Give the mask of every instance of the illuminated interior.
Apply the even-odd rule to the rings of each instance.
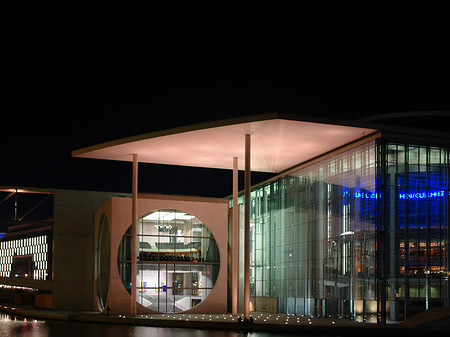
[[[445,137],[429,135],[426,145],[422,136],[412,129],[404,134],[389,129],[379,132],[374,129],[287,119],[277,115],[237,121],[223,121],[211,124],[170,130],[127,138],[75,151],[73,156],[102,159],[132,161],[131,153],[136,154],[139,162],[231,169],[233,158],[238,158],[238,169],[244,169],[244,136],[251,135],[251,171],[276,172],[281,174],[251,189],[250,245],[244,249],[250,250],[250,292],[253,309],[258,310],[258,303],[272,302],[278,313],[344,318],[367,322],[398,322],[430,308],[450,306],[449,268],[450,186],[450,148]],[[204,275],[207,271],[196,271],[201,266],[212,266],[219,261],[205,259],[205,245],[196,243],[196,222],[189,214],[172,210],[161,210],[142,217],[139,231],[138,282],[141,304],[155,311],[164,312],[182,311],[195,305],[193,280],[201,279],[191,275],[187,278],[177,275],[185,273]],[[129,286],[130,273],[129,232],[124,240],[119,264],[124,285]],[[239,264],[239,306],[244,295],[244,263]],[[186,288],[191,303],[184,307],[178,302],[178,284],[182,280],[179,293]],[[244,256],[243,212],[241,212],[241,243],[239,255]],[[201,233],[201,240],[207,240],[208,235]],[[244,198],[241,194],[238,201],[242,206]],[[183,227],[183,222],[190,222],[190,227]],[[431,145],[434,138],[439,145]]]
[[[277,310],[281,313],[322,317],[352,317],[362,320],[376,320],[376,264],[375,217],[376,187],[375,183],[376,169],[376,143],[371,141],[308,166],[279,177],[252,190],[251,195],[250,250],[250,286],[252,298],[264,297],[277,298]]]
[[[371,141],[281,176],[253,189],[251,193],[251,215],[250,232],[251,262],[250,285],[252,298],[264,297],[277,298],[278,312],[326,317],[345,317],[361,321],[376,322],[385,297],[387,322],[397,322],[433,306],[447,306],[449,296],[449,259],[448,252],[450,184],[449,172],[450,152],[447,148],[390,142]],[[376,287],[384,281],[386,287]]]
[[[48,276],[48,248],[47,235],[42,235],[40,236],[27,238],[0,242],[0,277],[14,277],[31,278],[37,280],[46,280]]]
[[[206,225],[199,219],[192,215],[176,210],[157,210],[139,219],[138,228],[137,302],[149,309],[156,312],[179,312],[188,310],[197,305],[209,295],[216,281],[219,269],[219,253],[215,240]],[[125,286],[129,291],[130,281],[131,234],[129,230],[124,236],[120,247],[118,260],[120,273]]]
[[[398,313],[401,318],[407,317],[412,313],[426,309],[432,306],[448,306],[449,290],[448,286],[449,266],[448,250],[449,206],[449,150],[445,148],[392,142],[386,145],[386,178],[387,192],[390,202],[387,223],[389,230],[388,240],[398,244],[388,246],[386,250],[390,258],[389,263],[387,289],[387,300],[391,302],[398,301]]]

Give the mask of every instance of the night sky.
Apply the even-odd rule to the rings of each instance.
[[[450,111],[450,11],[436,3],[412,1],[383,7],[336,1],[318,3],[316,7],[206,10],[192,9],[178,12],[153,12],[146,23],[103,25],[93,25],[65,20],[58,22],[31,20],[15,21],[5,29],[1,54],[6,55],[1,78],[2,104],[0,185],[79,189],[131,192],[131,164],[105,161],[71,158],[71,150],[127,136],[207,121],[270,112],[282,112],[353,119],[379,114],[409,111]],[[140,164],[140,188],[142,192],[212,196],[220,197],[231,193],[231,171]],[[428,117],[406,121],[421,127],[446,129],[450,118],[440,118],[434,125]],[[253,174],[253,183],[269,178],[269,174]]]

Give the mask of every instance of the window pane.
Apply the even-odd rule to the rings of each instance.
[[[206,296],[214,285],[218,274],[220,260],[217,245],[208,228],[197,218],[184,212],[176,210],[158,210],[141,218],[138,224],[138,248],[137,301],[142,305],[152,310],[162,312],[179,312],[187,310],[200,303]],[[120,263],[127,255],[131,258],[130,251],[131,235],[126,233],[122,241],[120,253],[118,257],[119,269],[125,284],[130,277],[129,269],[130,263]]]

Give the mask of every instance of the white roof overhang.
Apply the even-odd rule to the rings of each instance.
[[[251,134],[251,170],[256,171],[278,173],[322,154],[378,131],[370,128],[326,122],[320,122],[287,118],[278,114],[270,114],[238,119],[207,123],[130,137],[100,144],[74,151],[72,155],[76,157],[123,161],[132,161],[132,155],[137,153],[139,162],[174,165],[226,169],[232,169],[234,156],[239,158],[239,169],[244,169],[245,134]]]

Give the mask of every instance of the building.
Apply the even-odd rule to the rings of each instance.
[[[187,311],[193,313],[220,313],[227,312],[227,276],[228,200],[221,198],[208,198],[139,194],[138,211],[136,266],[136,301],[138,314],[157,312],[164,313]],[[129,313],[132,287],[131,270],[132,261],[131,254],[132,239],[131,230],[131,198],[111,198],[95,212],[96,226],[95,231],[97,239],[95,249],[97,258],[95,263],[95,310],[104,310],[108,304],[112,314],[122,314]]]
[[[0,187],[0,225],[5,233],[0,241],[0,300],[30,304],[57,309],[92,310],[93,306],[94,258],[94,213],[102,204],[112,197],[127,197],[127,194],[107,192],[82,191],[55,189]]]
[[[75,157],[128,161],[133,163],[132,195],[105,195],[89,206],[90,214],[95,214],[83,235],[89,235],[87,259],[91,259],[85,275],[89,275],[93,291],[80,294],[80,298],[91,296],[85,303],[100,312],[110,305],[112,312],[126,314],[180,312],[243,312],[246,316],[252,310],[324,317],[339,317],[363,321],[398,322],[433,306],[449,306],[449,187],[450,134],[366,123],[296,117],[279,114],[270,114],[192,126],[131,137],[74,151]],[[140,194],[137,190],[138,163],[150,163],[233,169],[233,195],[228,198],[202,198]],[[251,186],[251,171],[272,172],[278,174],[266,182]],[[56,235],[56,216],[53,234],[53,276],[58,274],[56,247],[62,244]],[[237,170],[245,170],[245,191],[237,189]],[[59,281],[53,277],[54,289]]]

